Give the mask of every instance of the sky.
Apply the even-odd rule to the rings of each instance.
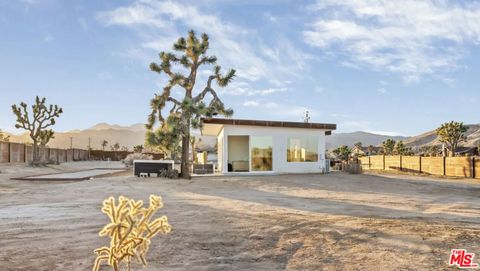
[[[310,112],[311,122],[336,123],[340,132],[366,131],[390,135],[414,135],[434,129],[444,122],[452,120],[479,124],[480,18],[480,1],[430,1],[324,0],[320,1],[258,0],[235,1],[221,0],[171,1],[137,0],[70,1],[52,0],[0,0],[0,129],[14,131],[15,118],[11,112],[11,105],[23,101],[31,103],[36,95],[47,97],[47,102],[62,106],[65,112],[58,121],[55,130],[62,131],[87,128],[101,122],[124,125],[146,122],[150,99],[162,90],[167,78],[149,70],[149,63],[158,61],[159,51],[172,51],[172,44],[191,29],[210,36],[210,55],[216,55],[223,69],[236,68],[237,76],[229,86],[215,89],[226,105],[234,109],[234,118],[273,120],[302,121],[305,109]],[[213,67],[205,66],[200,73],[195,90],[202,90]],[[181,90],[176,88],[175,95],[181,95]]]

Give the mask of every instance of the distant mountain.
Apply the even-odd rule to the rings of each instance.
[[[121,146],[125,146],[132,150],[134,146],[144,144],[144,141],[146,129],[144,124],[136,124],[129,126],[112,125],[105,123],[100,123],[84,130],[74,130],[66,132],[57,132],[49,144],[50,147],[55,148],[69,148],[72,140],[73,146],[75,148],[88,148],[90,138],[91,147],[94,149],[102,149],[101,145],[104,140],[108,141],[108,145],[105,149],[109,150],[111,145],[113,145],[118,142]],[[30,142],[29,135],[25,133],[21,135],[11,135],[11,141],[16,142]]]
[[[338,147],[342,145],[352,146],[358,142],[362,142],[362,146],[367,146],[371,145],[376,146],[380,145],[382,142],[388,139],[393,139],[396,141],[404,140],[404,141],[408,139],[408,137],[396,136],[389,136],[370,133],[364,132],[360,132],[344,133],[334,133],[330,136],[326,136],[326,148],[330,150]]]
[[[437,138],[436,131],[434,130],[422,134],[417,136],[411,137],[407,140],[405,142],[406,145],[412,147],[420,147],[426,145],[436,145],[441,144]],[[467,141],[460,144],[463,146],[470,147],[477,147],[480,143],[480,124],[470,124],[472,125],[467,125],[469,128],[466,133],[467,137]]]
[[[70,148],[70,139],[72,137],[73,147],[78,148],[87,148],[90,137],[92,149],[102,149],[101,144],[103,140],[107,140],[109,144],[106,149],[110,150],[110,146],[118,142],[122,146],[126,146],[131,150],[136,145],[144,144],[144,140],[146,129],[144,124],[136,124],[129,126],[112,125],[105,123],[100,123],[84,130],[74,130],[66,132],[60,132],[55,134],[55,138],[48,144],[52,147],[59,148]],[[341,133],[334,133],[326,138],[326,148],[330,150],[339,146],[344,145],[352,146],[357,142],[362,142],[363,146],[369,145],[378,146],[384,141],[390,138],[397,141],[402,140],[410,147],[419,147],[425,145],[439,144],[437,138],[435,131],[430,131],[414,137],[389,136],[363,132]],[[480,124],[468,125],[467,138],[467,142],[462,144],[464,146],[474,147],[480,145]],[[202,137],[197,134],[194,134],[197,138],[196,148],[203,150],[212,150],[217,142],[214,137]],[[16,142],[30,142],[27,132],[21,135],[11,135],[11,141]]]

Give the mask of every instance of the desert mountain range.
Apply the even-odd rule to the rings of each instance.
[[[101,144],[103,140],[108,140],[107,150],[109,150],[110,146],[118,142],[122,146],[127,146],[130,150],[136,145],[140,145],[144,143],[145,128],[144,124],[136,124],[129,126],[112,125],[105,123],[100,123],[85,130],[75,130],[56,133],[55,138],[49,143],[50,147],[59,148],[70,148],[70,138],[72,138],[73,148],[87,148],[90,137],[92,149],[102,149]],[[341,145],[353,146],[354,143],[361,142],[365,146],[372,145],[377,146],[387,139],[391,138],[397,141],[402,139],[409,147],[419,147],[425,145],[439,144],[435,131],[430,131],[419,135],[411,137],[393,136],[389,136],[363,132],[339,133],[334,133],[326,139],[326,143],[327,149],[335,148]],[[468,125],[467,137],[467,141],[461,145],[474,147],[480,145],[480,123],[473,125]],[[216,140],[212,137],[202,137],[201,143],[196,144],[200,147],[205,148],[212,148],[215,144]],[[29,138],[26,133],[21,135],[11,135],[11,141],[16,142],[29,142]]]

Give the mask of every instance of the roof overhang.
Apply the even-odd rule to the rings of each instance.
[[[332,130],[336,130],[336,124],[318,123],[295,122],[279,121],[252,120],[238,119],[207,118],[203,118],[202,121],[203,125],[201,131],[202,135],[217,136],[220,132],[224,125],[238,125],[249,126],[272,127],[294,128],[313,129],[317,129],[326,130],[326,135],[331,135]]]
[[[223,124],[216,124],[204,123],[202,126],[201,131],[201,135],[204,136],[218,136],[221,131],[223,127]]]

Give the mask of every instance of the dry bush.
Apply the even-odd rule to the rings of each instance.
[[[151,155],[144,154],[140,153],[134,153],[127,155],[127,156],[123,161],[125,165],[129,166],[133,166],[133,161],[136,160],[153,160],[153,156]]]
[[[169,233],[171,229],[166,216],[151,220],[156,211],[163,207],[161,196],[151,195],[149,199],[150,203],[148,208],[143,207],[143,201],[137,201],[120,196],[116,205],[115,200],[112,196],[103,202],[102,212],[109,216],[110,222],[99,233],[100,236],[108,236],[111,238],[109,247],[104,246],[94,251],[97,255],[94,265],[93,270],[98,271],[102,262],[107,262],[115,271],[119,270],[123,261],[129,271],[132,259],[137,259],[145,267],[147,263],[145,256],[149,248],[150,243],[150,239],[159,233],[165,234]]]

